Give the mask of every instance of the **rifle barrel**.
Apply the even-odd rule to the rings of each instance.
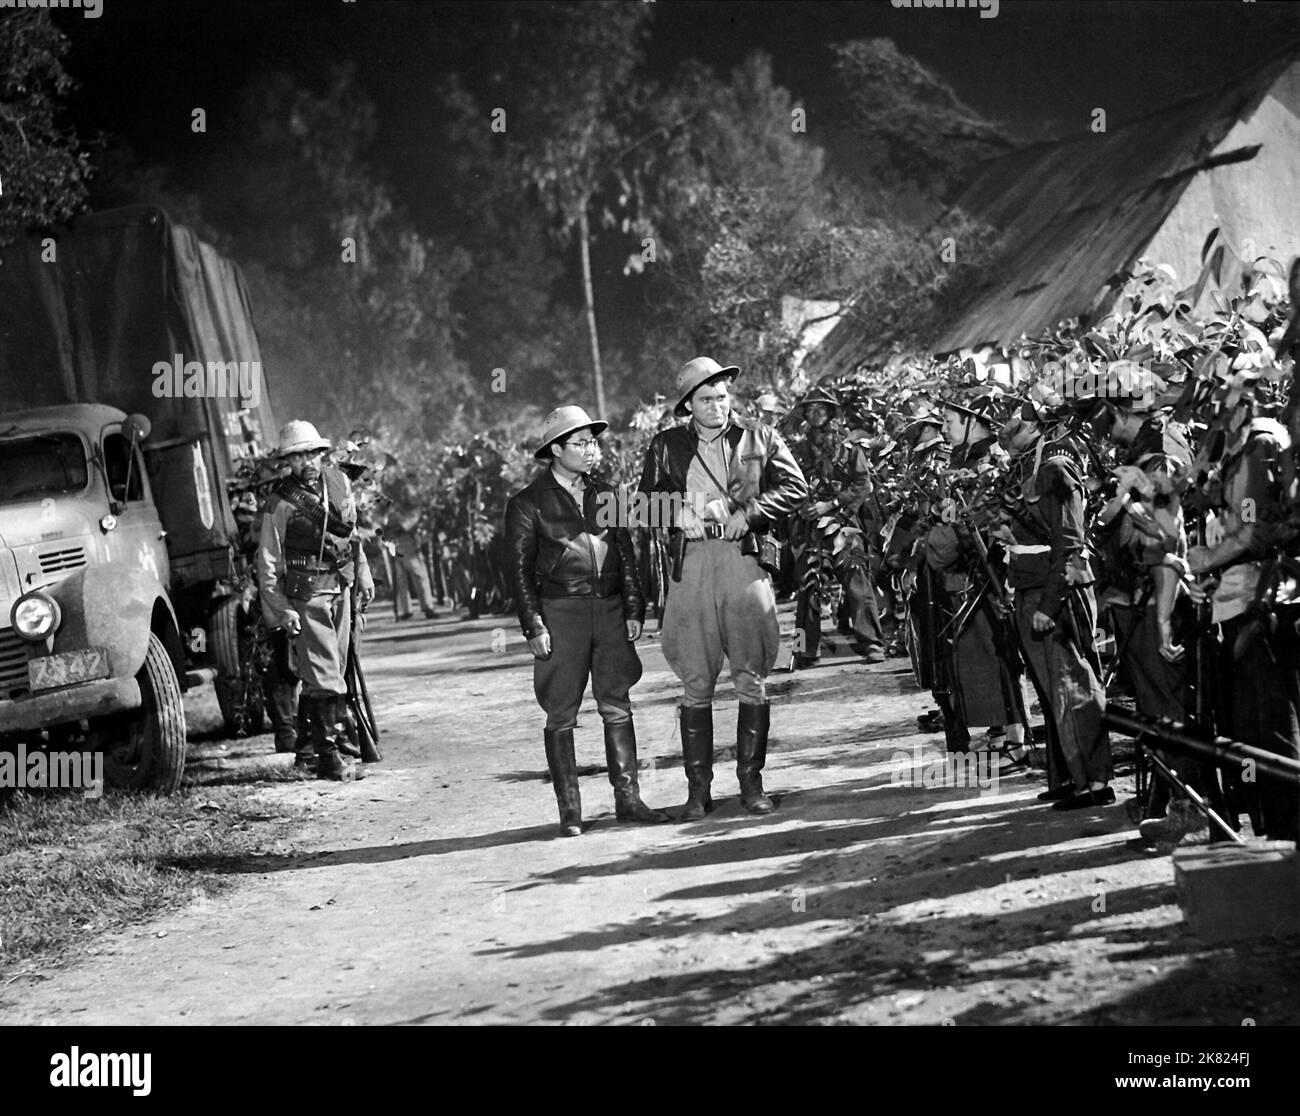
[[[1211,739],[1197,735],[1185,725],[1167,718],[1159,718],[1131,712],[1109,702],[1102,720],[1106,727],[1133,737],[1152,736],[1160,746],[1175,752],[1211,762],[1222,768],[1240,768],[1243,762],[1252,762],[1259,774],[1300,787],[1300,761],[1219,736]]]

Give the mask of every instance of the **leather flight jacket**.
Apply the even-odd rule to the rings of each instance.
[[[741,553],[770,561],[760,544],[774,527],[796,511],[808,497],[808,482],[782,436],[770,426],[732,416],[722,436],[726,440],[729,469],[725,479],[731,511],[744,511],[750,528],[740,541]],[[640,493],[687,492],[687,477],[699,440],[693,421],[659,432],[649,446],[639,486]],[[677,551],[680,529],[673,529],[673,550]]]
[[[615,490],[609,485],[587,477],[582,510],[570,492],[560,485],[549,466],[533,482],[510,499],[506,509],[505,536],[508,570],[514,590],[520,622],[525,637],[530,639],[547,630],[541,614],[543,599],[622,597],[624,619],[644,622],[646,607],[628,526],[604,520],[616,514]],[[601,537],[607,547],[597,570],[592,536]]]

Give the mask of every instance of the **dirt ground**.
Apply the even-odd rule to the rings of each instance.
[[[943,753],[942,737],[917,733],[915,716],[929,706],[900,659],[871,667],[849,658],[772,679],[772,740],[765,780],[779,807],[767,817],[745,815],[734,795],[734,694],[726,683],[715,708],[717,809],[702,822],[653,826],[615,824],[598,719],[588,698],[577,735],[586,831],[580,839],[559,839],[526,649],[511,618],[393,622],[390,615],[371,618],[363,656],[383,735],[385,762],[360,784],[269,782],[263,791],[268,821],[290,807],[306,808],[308,820],[284,851],[218,866],[238,876],[236,886],[146,925],[90,941],[62,968],[0,988],[0,1024],[770,1023],[983,1024],[1275,1024],[1300,1022],[1300,959],[1295,940],[1209,948],[1187,932],[1174,896],[1172,858],[1136,852],[1124,803],[1132,791],[1131,774],[1116,781],[1121,804],[1091,813],[1057,814],[1035,801],[1041,775],[1006,776],[990,789],[899,785]],[[653,624],[639,645],[647,675],[634,692],[646,801],[675,811],[686,795],[674,718],[677,684],[664,663]],[[230,777],[272,751],[269,735],[207,749],[207,764]]]

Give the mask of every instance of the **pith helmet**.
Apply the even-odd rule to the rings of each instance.
[[[734,380],[740,371],[738,366],[721,366],[710,357],[696,357],[682,366],[677,375],[676,388],[679,397],[674,409],[674,414],[679,417],[683,417],[689,413],[687,405],[689,398],[702,384],[720,375],[727,375],[729,380]]]
[[[594,436],[598,436],[608,428],[607,422],[590,418],[584,409],[575,405],[566,405],[553,410],[544,420],[540,444],[534,455],[538,460],[545,460],[551,456],[549,452],[550,446],[575,431],[590,427]]]
[[[278,437],[277,454],[282,457],[298,452],[309,452],[317,450],[328,450],[332,447],[329,441],[321,437],[315,426],[304,420],[291,420],[280,429]]]

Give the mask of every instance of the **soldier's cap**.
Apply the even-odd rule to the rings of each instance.
[[[326,439],[322,438],[314,425],[304,420],[291,420],[280,428],[276,453],[281,457],[300,452],[310,452],[318,450],[328,451],[332,444]]]
[[[607,422],[590,418],[584,409],[575,405],[564,405],[552,411],[544,420],[540,444],[533,456],[539,460],[546,460],[551,457],[550,446],[578,430],[590,427],[594,436],[598,436],[608,428]]]
[[[779,399],[775,394],[768,392],[759,395],[755,401],[756,405],[760,411],[770,411],[775,412],[779,407]]]
[[[690,398],[697,389],[710,380],[725,375],[729,381],[734,380],[741,370],[738,366],[723,367],[711,358],[700,356],[692,359],[682,366],[677,375],[676,384],[678,399],[673,412],[678,417],[685,417],[689,412],[688,404]]]

